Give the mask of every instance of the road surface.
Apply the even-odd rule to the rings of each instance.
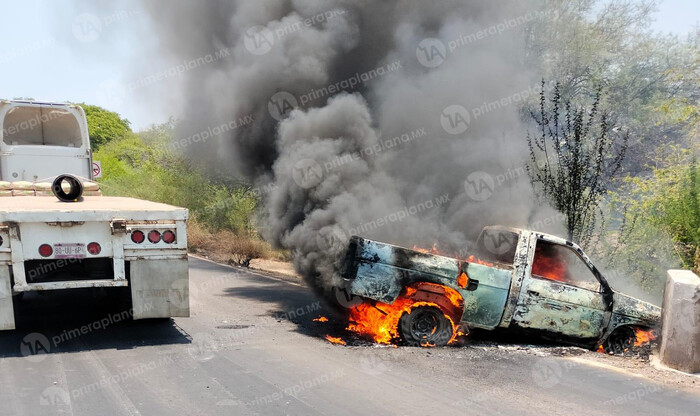
[[[580,356],[549,354],[548,350],[497,346],[475,343],[460,347],[433,349],[380,347],[369,345],[342,346],[329,343],[321,336],[338,330],[331,324],[312,321],[319,316],[328,314],[304,286],[190,258],[192,317],[182,319],[132,322],[124,319],[122,311],[99,295],[84,297],[67,292],[46,297],[33,294],[24,298],[17,331],[0,333],[0,412],[4,416],[53,415],[350,415],[362,414],[487,415],[700,415],[700,392],[684,386],[656,381],[626,370],[609,367]]]

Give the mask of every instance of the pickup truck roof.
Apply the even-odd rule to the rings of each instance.
[[[63,202],[51,197],[17,196],[0,198],[0,222],[39,222],[62,221],[108,221],[116,218],[128,220],[185,220],[188,216],[187,209],[160,203],[126,197],[84,196],[82,200],[77,202]]]

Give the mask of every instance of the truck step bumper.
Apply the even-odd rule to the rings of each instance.
[[[27,284],[23,286],[15,285],[14,290],[15,292],[38,291],[53,290],[70,289],[87,288],[110,287],[124,287],[128,286],[128,280],[81,280],[79,281],[49,282]]]

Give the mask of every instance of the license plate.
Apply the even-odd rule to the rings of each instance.
[[[87,252],[85,244],[75,243],[53,244],[55,258],[82,258],[86,257]]]

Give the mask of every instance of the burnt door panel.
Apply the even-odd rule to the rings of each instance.
[[[571,248],[542,240],[538,240],[532,264],[531,272],[524,281],[513,319],[519,327],[542,330],[570,337],[585,339],[599,338],[606,326],[606,306],[600,283],[584,261]]]

